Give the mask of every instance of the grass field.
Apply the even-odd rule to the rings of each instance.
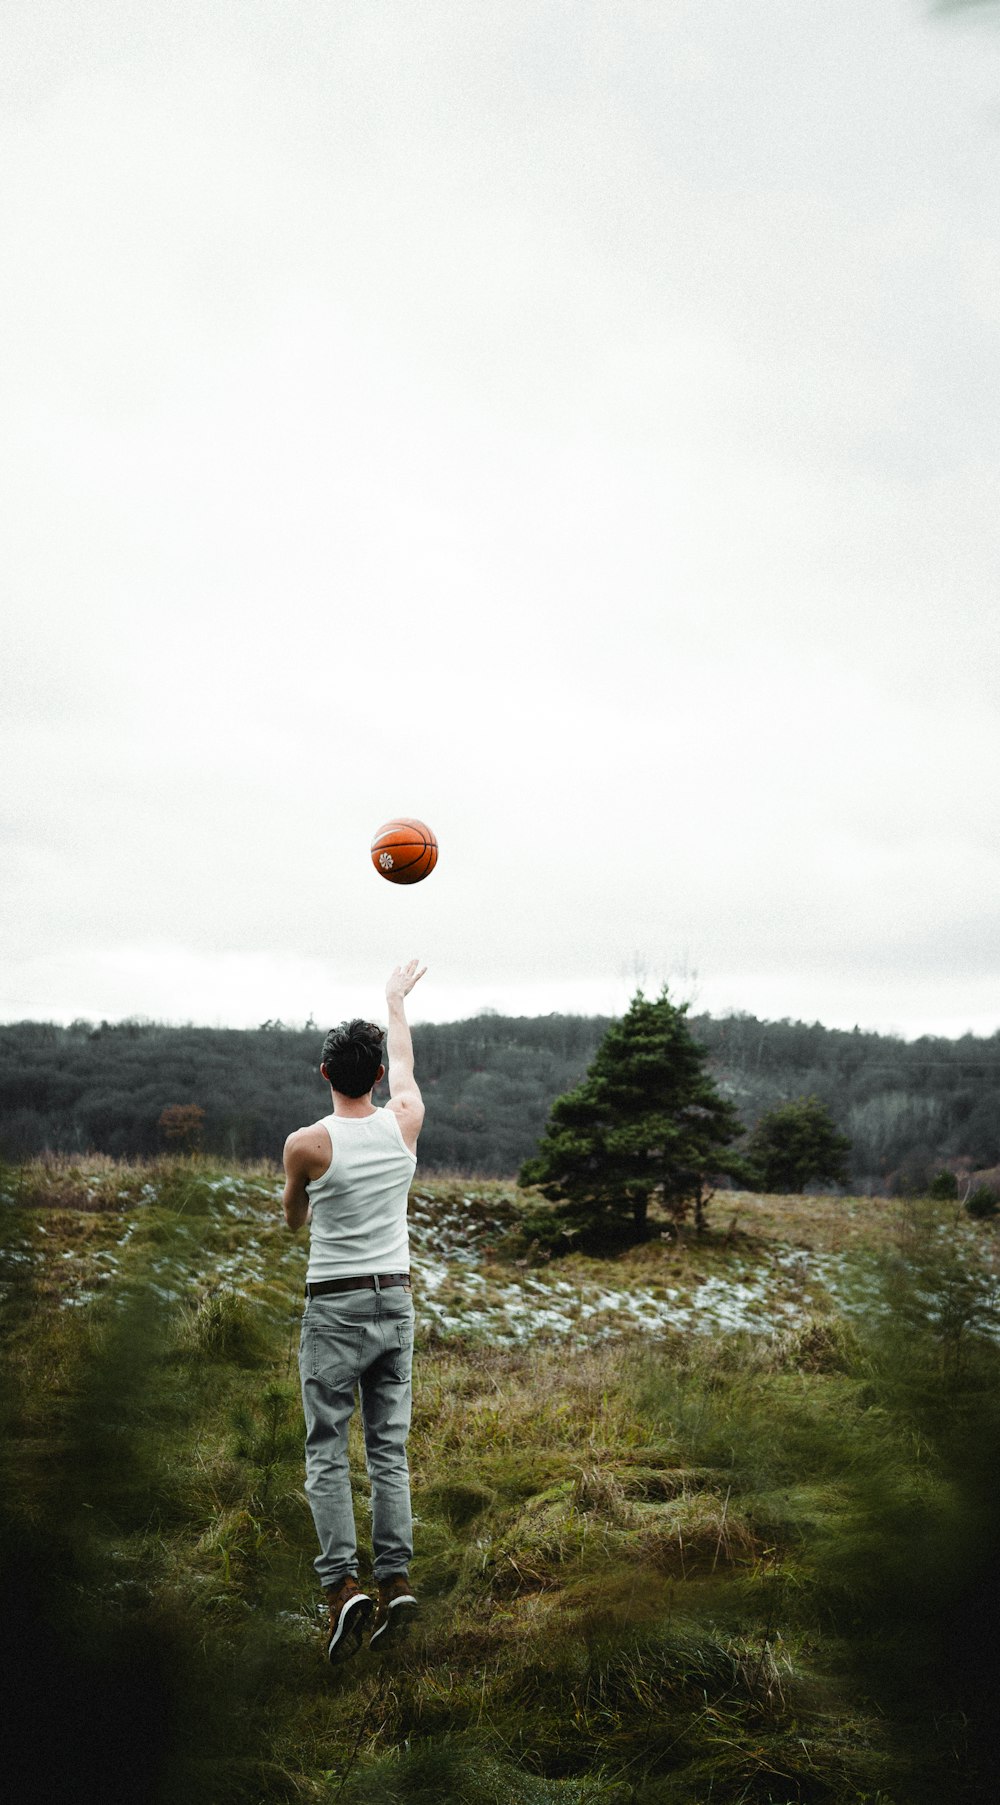
[[[456,1178],[418,1183],[413,1202],[418,1348],[411,1448],[421,1626],[391,1666],[366,1653],[338,1671],[323,1662],[303,1475],[295,1351],[306,1245],[282,1227],[275,1171],[180,1160],[133,1166],[49,1161],[1,1174],[4,1299],[2,1578],[8,1797],[215,1805],[287,1799],[361,1805],[738,1805],[924,1805],[1000,1798],[993,1720],[998,1686],[1000,1377],[996,1304],[997,1230],[944,1207],[863,1199],[718,1197],[703,1241],[657,1239],[614,1260],[544,1260],[518,1232],[522,1201],[512,1185]],[[363,1454],[355,1442],[358,1523],[367,1556]]]

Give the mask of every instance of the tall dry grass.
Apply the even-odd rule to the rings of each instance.
[[[943,1256],[939,1221],[918,1223],[887,1269],[868,1319],[853,1327],[827,1312],[772,1336],[617,1340],[570,1353],[557,1347],[503,1351],[474,1342],[427,1340],[420,1348],[412,1452],[422,1626],[397,1664],[366,1656],[334,1673],[321,1660],[312,1569],[312,1528],[302,1492],[301,1421],[285,1320],[206,1276],[197,1296],[170,1296],[164,1262],[189,1270],[191,1247],[229,1252],[252,1229],[277,1287],[284,1241],[234,1217],[207,1169],[172,1162],[153,1201],[122,1206],[137,1224],[122,1269],[86,1309],[60,1309],[42,1265],[18,1258],[37,1229],[69,1242],[84,1216],[50,1202],[5,1209],[0,1638],[5,1648],[5,1768],[19,1802],[78,1796],[98,1778],[103,1799],[193,1804],[275,1800],[541,1805],[747,1805],[986,1805],[1000,1790],[991,1733],[996,1683],[1000,1373],[989,1307],[990,1267]],[[353,1440],[363,1560],[370,1559],[361,1442]]]

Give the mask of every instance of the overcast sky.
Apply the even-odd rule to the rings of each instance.
[[[0,557],[5,604],[2,1019],[148,1016],[236,1024],[377,1012],[386,970],[414,952],[430,964],[412,1015],[443,1020],[479,1009],[619,1011],[639,980],[708,1007],[924,1033],[1000,1027],[998,576],[1000,561],[1000,29],[993,9],[945,19],[915,0],[177,0],[7,0],[0,80]],[[441,841],[437,872],[411,890],[385,884],[368,860],[372,833],[396,813],[423,817]]]

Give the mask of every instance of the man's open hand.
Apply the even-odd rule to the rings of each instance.
[[[397,966],[387,981],[385,990],[386,998],[390,1001],[394,998],[405,998],[426,971],[426,967],[418,967],[418,961],[414,958],[404,966]]]

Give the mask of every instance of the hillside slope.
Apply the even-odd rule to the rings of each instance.
[[[996,1230],[941,1206],[727,1196],[701,1243],[653,1242],[613,1260],[537,1261],[517,1233],[522,1199],[505,1184],[421,1182],[413,1204],[418,1343],[412,1465],[422,1626],[391,1667],[366,1654],[335,1672],[321,1659],[294,1359],[306,1249],[282,1227],[275,1172],[183,1160],[124,1166],[103,1160],[38,1164],[3,1173],[0,1231],[4,1488],[0,1492],[0,1635],[6,1659],[7,1778],[18,1799],[86,1796],[96,1773],[107,1805],[132,1805],[137,1771],[149,1805],[268,1805],[706,1805],[986,1805],[1000,1786],[993,1729],[1000,1532],[994,1479],[1000,1446]],[[363,1563],[368,1560],[363,1450],[352,1440]]]

